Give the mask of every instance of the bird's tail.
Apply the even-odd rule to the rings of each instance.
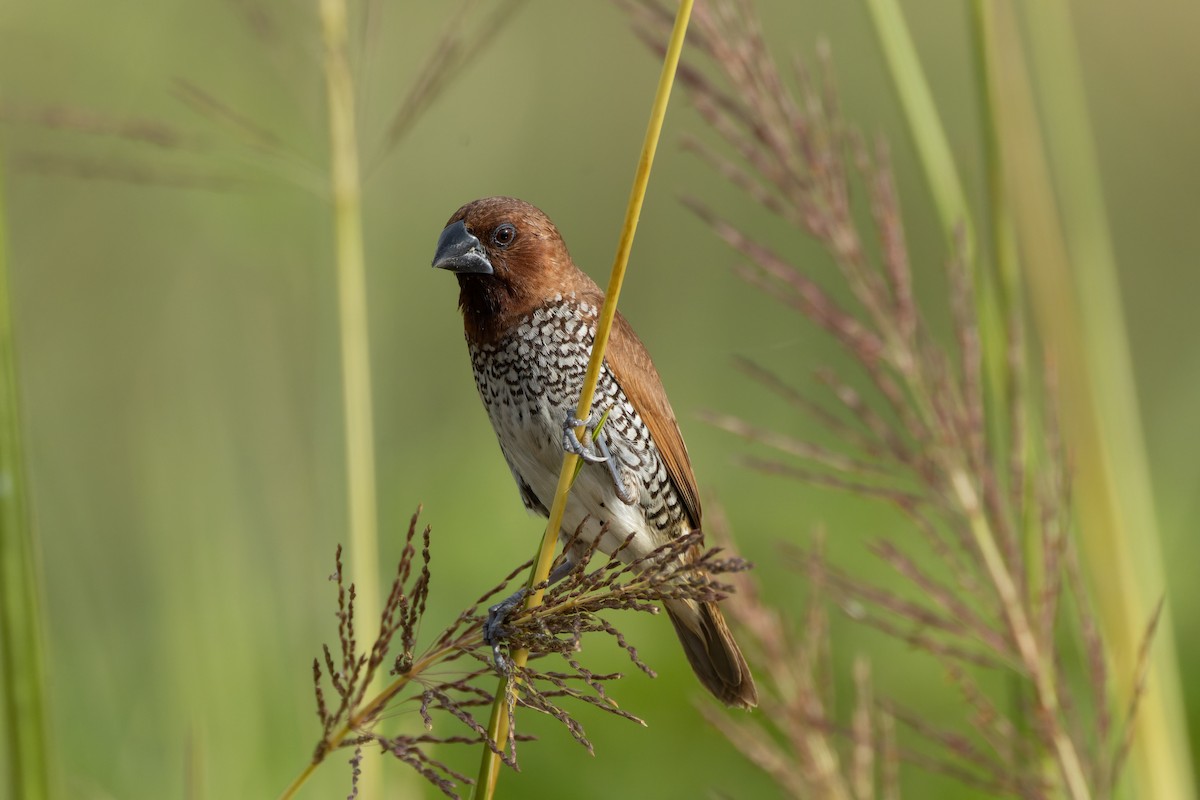
[[[717,698],[727,705],[748,709],[757,706],[757,692],[747,664],[716,603],[685,600],[671,600],[664,604],[692,668],[703,685]]]

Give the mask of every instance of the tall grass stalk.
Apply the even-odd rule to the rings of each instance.
[[[652,167],[692,10],[693,0],[680,0],[673,28],[669,38],[620,238],[576,412],[576,419],[586,419],[590,416],[593,397],[598,381],[608,337],[613,321]],[[525,608],[531,608],[541,604],[543,591],[537,588],[549,575],[569,493],[579,459],[576,454],[567,452],[564,457],[547,525],[529,581],[529,593]],[[475,794],[476,800],[486,800],[493,796],[499,774],[500,754],[507,746],[509,735],[509,717],[516,681],[504,678],[496,694],[487,734],[496,747],[484,747]],[[515,665],[514,674],[525,666],[529,653],[524,649],[516,649],[512,656]],[[575,433],[582,440],[585,432],[580,427]]]
[[[361,190],[355,112],[354,87],[347,55],[347,24],[345,3],[341,0],[321,0],[321,19],[326,48],[325,59],[330,135],[332,200],[339,299],[346,457],[352,573],[359,590],[361,610],[365,618],[377,617],[379,592],[378,588],[376,490],[366,288],[361,209]]]
[[[378,543],[375,464],[366,286],[361,209],[361,190],[354,85],[349,58],[347,9],[345,0],[320,0],[320,18],[325,47],[324,60],[329,121],[331,186],[338,292],[342,368],[347,492],[351,572],[359,591],[360,611],[367,620],[379,616]],[[379,773],[368,769],[368,778]],[[368,787],[367,795],[377,794]]]
[[[1037,80],[1033,82],[1020,61],[1021,41],[1012,8],[995,9],[1006,18],[1000,26],[1001,50],[1009,56],[1004,82],[1012,87],[1006,121],[1019,139],[1013,142],[1014,205],[1027,258],[1026,265],[1040,328],[1064,373],[1063,416],[1077,462],[1077,493],[1082,526],[1081,548],[1093,578],[1100,617],[1113,658],[1118,696],[1128,696],[1137,682],[1138,645],[1145,622],[1165,589],[1161,547],[1129,348],[1097,160],[1069,9],[1062,3],[1024,3],[1028,49]],[[1174,636],[1167,606],[1155,643],[1150,678],[1137,720],[1132,753],[1137,797],[1195,798]],[[1054,240],[1043,259],[1036,243]]]
[[[50,796],[50,776],[42,644],[39,572],[28,500],[19,408],[9,277],[7,267],[2,186],[0,182],[0,678],[3,694],[8,796],[36,800]]]
[[[996,44],[991,0],[973,0],[970,7],[981,130],[984,141],[986,172],[987,260],[994,270],[995,307],[1008,337],[1009,345],[1005,366],[1003,388],[1009,412],[1007,432],[1011,448],[1009,459],[1011,463],[1030,464],[1038,450],[1031,441],[1032,428],[1025,416],[1026,404],[1020,400],[1027,395],[1027,321],[1009,187],[997,116],[997,95]],[[1026,519],[1024,541],[1030,561],[1030,592],[1040,591],[1037,569],[1039,560],[1033,556],[1038,544],[1028,533],[1031,524]],[[1030,469],[1024,469],[1025,486],[1021,488],[1028,508],[1033,490]]]
[[[947,239],[951,241],[961,228],[968,262],[972,259],[975,251],[975,234],[962,184],[950,146],[903,14],[896,0],[864,0],[869,12],[900,102],[918,155]]]
[[[1043,596],[1055,580],[1038,531],[1038,523],[1029,510],[1036,508],[1036,476],[1051,468],[1034,439],[1035,419],[1039,406],[1022,401],[1032,395],[1028,366],[1027,311],[1021,278],[1018,249],[1011,205],[1011,197],[998,121],[997,93],[1002,90],[994,84],[998,78],[994,15],[991,0],[972,0],[970,11],[976,83],[979,100],[980,128],[984,142],[986,185],[985,203],[990,261],[995,271],[996,304],[1008,332],[1010,345],[1005,374],[1005,396],[1008,402],[1008,463],[1022,466],[1019,472],[1021,484],[1010,487],[1013,494],[1020,497],[1020,508],[1026,510],[1017,521],[1025,567],[1026,593],[1030,599]],[[1025,705],[1020,686],[1012,686],[1012,703],[1019,712]],[[1034,723],[1023,713],[1019,721],[1027,727]]]
[[[982,257],[970,209],[952,150],[898,0],[865,0],[911,136],[948,245],[960,252],[966,263],[972,267],[984,370],[991,404],[994,408],[1009,408],[1012,400],[1009,350],[1010,332],[1006,329],[1011,321],[1003,303],[1004,295],[996,290],[996,278],[987,258]],[[1008,431],[999,424],[1005,415],[995,413],[990,433],[998,441],[1006,440]]]

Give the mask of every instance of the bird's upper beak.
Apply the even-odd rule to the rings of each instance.
[[[446,227],[440,235],[432,266],[458,273],[493,274],[494,270],[481,242],[467,230],[464,222],[460,220]]]

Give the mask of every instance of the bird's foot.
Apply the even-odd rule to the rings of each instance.
[[[527,588],[523,587],[504,600],[490,607],[482,629],[484,643],[492,647],[495,666],[502,672],[508,672],[507,661],[501,651],[501,643],[508,633],[504,625],[509,614],[523,602],[527,593]]]
[[[509,668],[507,659],[502,654],[500,644],[509,632],[504,626],[509,614],[523,603],[528,593],[528,588],[522,587],[504,600],[490,607],[482,629],[484,643],[492,647],[495,665],[499,671],[507,673]],[[578,564],[578,556],[569,549],[561,560],[551,571],[546,580],[546,587],[556,584],[572,571]]]
[[[572,413],[568,412],[563,428],[563,446],[566,451],[573,453],[588,463],[606,463],[607,467],[620,500],[627,505],[633,505],[638,497],[626,482],[617,459],[612,457],[607,436],[602,427],[606,417],[595,412],[586,420],[575,419]],[[580,426],[584,426],[584,442],[579,441],[574,430]]]
[[[602,448],[600,441],[602,434],[597,432],[597,427],[602,423],[602,416],[595,412],[586,420],[575,419],[574,414],[568,411],[563,427],[563,437],[562,442],[564,450],[578,456],[583,460],[590,463],[600,463],[608,460],[608,455]],[[583,442],[576,436],[575,429],[582,425],[584,429]]]

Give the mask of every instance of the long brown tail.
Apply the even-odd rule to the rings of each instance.
[[[757,705],[757,692],[747,664],[716,603],[676,600],[665,602],[665,608],[674,626],[690,664],[702,684],[717,698],[729,706],[749,709]]]

